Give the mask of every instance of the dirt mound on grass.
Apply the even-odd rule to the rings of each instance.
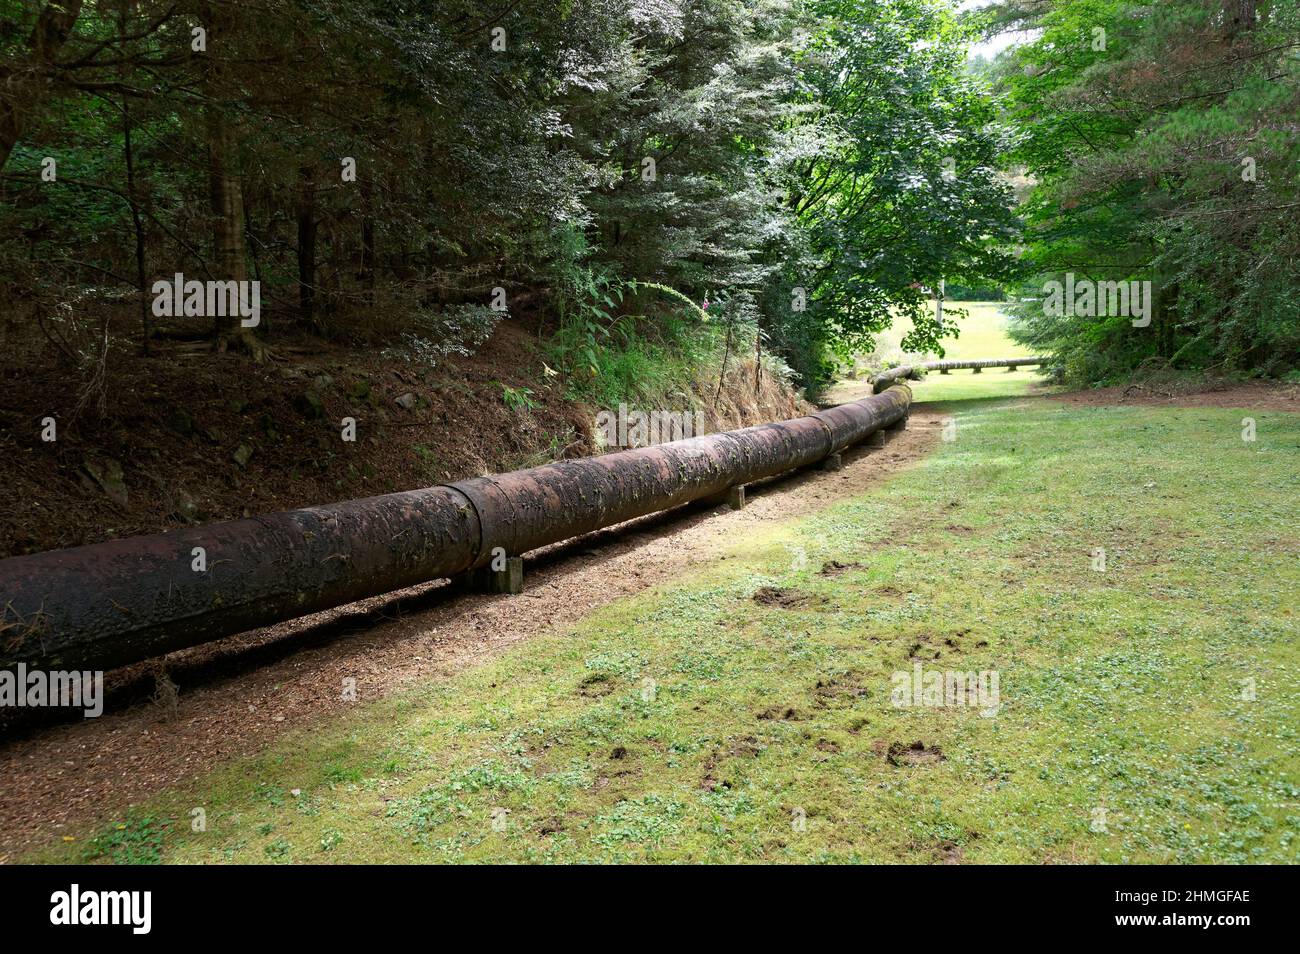
[[[752,598],[754,602],[764,606],[775,606],[781,608],[794,608],[808,603],[812,599],[809,595],[794,589],[767,586],[763,586],[756,591]]]

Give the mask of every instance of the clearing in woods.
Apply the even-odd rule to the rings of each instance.
[[[917,386],[917,398],[994,397],[944,406],[955,422],[933,453],[859,496],[798,519],[772,523],[724,546],[707,568],[597,609],[577,625],[514,646],[477,667],[358,708],[313,730],[296,731],[258,757],[239,761],[38,854],[41,860],[210,862],[439,861],[1294,862],[1300,829],[1297,649],[1300,565],[1294,506],[1300,486],[1300,416],[1279,410],[1071,405],[1040,397],[1015,397],[1021,375],[995,371],[933,376]],[[910,692],[967,673],[982,692]],[[1242,416],[1255,418],[1255,441],[1242,440]]]
[[[927,402],[1023,395],[1041,390],[1044,380],[1037,368],[1003,369],[993,368],[974,375],[971,371],[958,371],[945,375],[933,371],[924,380],[912,383],[915,401]],[[1006,332],[1007,316],[1001,311],[999,302],[966,302],[948,301],[945,314],[952,315],[959,310],[966,314],[958,319],[961,334],[956,340],[946,344],[945,359],[966,360],[1031,356],[1033,351],[1011,341]],[[898,344],[911,327],[910,321],[900,318],[895,325],[878,336],[876,357],[892,364],[903,364],[932,359],[936,356],[903,352]],[[835,401],[850,400],[870,393],[869,381],[857,380],[842,382],[830,392],[828,400]]]

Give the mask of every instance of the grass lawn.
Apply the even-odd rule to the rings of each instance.
[[[969,370],[954,370],[946,375],[930,371],[919,381],[909,382],[916,402],[942,402],[1024,396],[1030,393],[1032,389],[1042,385],[1045,379],[1036,368],[1025,368],[1013,370],[998,368],[986,368],[979,373]]]
[[[967,314],[959,319],[960,337],[946,343],[945,359],[958,360],[1031,356],[1033,352],[1011,341],[1006,332],[1007,318],[998,302],[949,302],[945,303],[949,315],[959,309]],[[961,400],[976,397],[1010,397],[1029,393],[1033,385],[1044,380],[1034,368],[1009,371],[1002,369],[984,369],[979,375],[969,370],[954,371],[945,376],[935,372],[912,385],[916,401]],[[892,362],[904,362],[914,360],[933,360],[935,356],[904,353],[898,344],[911,326],[911,321],[902,318],[897,324],[878,336],[875,358]]]
[[[490,663],[401,696],[359,707],[347,718],[293,738],[38,856],[39,860],[214,862],[474,861],[1295,862],[1300,841],[1300,558],[1294,503],[1300,494],[1300,415],[1258,412],[1258,441],[1241,441],[1241,410],[1071,407],[1037,400],[971,402],[958,409],[955,438],[916,466],[850,501],[736,542],[705,572],[595,611],[579,628],[516,646]],[[922,671],[997,673],[998,706],[895,706],[895,675]],[[197,808],[205,811],[206,831],[191,830]]]
[[[946,315],[951,318],[956,311],[965,311],[966,315],[957,319],[960,334],[958,338],[945,341],[945,359],[973,359],[1030,356],[1033,352],[1011,341],[1006,334],[1007,317],[1001,310],[1003,302],[963,302],[947,301],[945,305]],[[887,360],[901,360],[905,357],[918,357],[914,354],[902,352],[899,347],[900,341],[911,328],[911,322],[905,318],[898,320],[894,326],[877,336],[876,355]]]

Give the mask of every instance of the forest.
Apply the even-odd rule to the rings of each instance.
[[[612,373],[607,357],[633,340],[725,334],[784,359],[798,384],[815,392],[830,380],[836,357],[862,350],[899,315],[913,319],[908,347],[938,353],[959,326],[935,321],[929,303],[938,285],[1004,289],[1023,304],[1022,339],[1058,355],[1078,384],[1113,380],[1153,359],[1178,367],[1281,373],[1295,365],[1298,335],[1295,209],[1300,207],[1294,3],[1180,0],[1145,6],[1104,0],[1010,1],[964,15],[935,0],[735,0],[535,3],[175,2],[7,2],[0,11],[0,249],[6,334],[37,328],[86,389],[97,387],[115,351],[143,351],[169,335],[196,336],[261,357],[283,336],[301,332],[430,361],[480,344],[505,314],[536,316],[552,337],[557,370],[579,381]],[[1042,315],[1043,280],[1063,272],[1156,284],[1159,312],[1147,334],[1130,334],[1125,324]],[[210,329],[153,315],[153,282],[180,272],[201,280],[259,280],[266,317],[254,331],[220,317]],[[965,48],[982,34],[1012,27],[1037,37],[994,62],[966,63]],[[674,308],[709,330],[663,324]]]
[[[30,4],[10,2],[5,24],[3,268],[13,279],[5,310],[24,307],[72,359],[92,366],[116,346],[147,349],[152,338],[181,330],[153,320],[149,289],[158,274],[260,280],[269,315],[260,332],[207,328],[216,346],[263,354],[283,328],[371,346],[399,346],[429,360],[481,342],[504,313],[541,313],[555,336],[561,371],[590,376],[612,337],[662,333],[642,317],[676,304],[673,291],[710,305],[708,318],[781,354],[809,386],[826,383],[830,352],[860,344],[898,308],[919,314],[925,286],[945,276],[985,282],[1008,274],[1013,220],[997,164],[1007,145],[986,87],[963,70],[963,45],[972,34],[945,5],[919,1],[874,3],[594,2],[491,5],[434,3]],[[137,314],[135,323],[104,334],[110,302]],[[922,326],[916,342],[937,341],[941,330]]]

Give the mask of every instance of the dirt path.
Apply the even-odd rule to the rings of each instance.
[[[1204,383],[1201,390],[1165,390],[1158,386],[1131,385],[1075,391],[1063,391],[1041,382],[1035,382],[1021,398],[1044,398],[1075,406],[1129,406],[1233,408],[1300,412],[1300,384],[1287,384],[1274,381]],[[828,403],[840,403],[859,399],[873,393],[870,380],[840,381],[827,395]],[[947,402],[931,402],[951,407],[959,405],[961,399]],[[1006,400],[1017,399],[1007,395]]]
[[[1233,383],[1209,390],[1180,392],[1164,391],[1157,387],[1128,386],[1051,394],[1051,399],[1077,406],[1121,406],[1130,405],[1151,406],[1235,408],[1300,412],[1300,385],[1271,382]]]
[[[908,428],[878,451],[854,450],[839,473],[808,471],[754,490],[744,511],[696,507],[644,519],[535,554],[528,563],[523,597],[460,595],[438,582],[170,655],[164,662],[180,694],[152,702],[139,701],[154,691],[153,671],[145,664],[109,674],[110,706],[101,718],[61,726],[31,727],[0,741],[0,860],[111,816],[131,804],[204,775],[221,762],[256,753],[291,729],[311,727],[354,704],[341,699],[344,678],[355,678],[359,702],[372,701],[421,680],[442,678],[520,641],[579,620],[595,608],[706,564],[748,527],[807,514],[859,493],[926,454],[938,440],[942,416],[916,405]]]

